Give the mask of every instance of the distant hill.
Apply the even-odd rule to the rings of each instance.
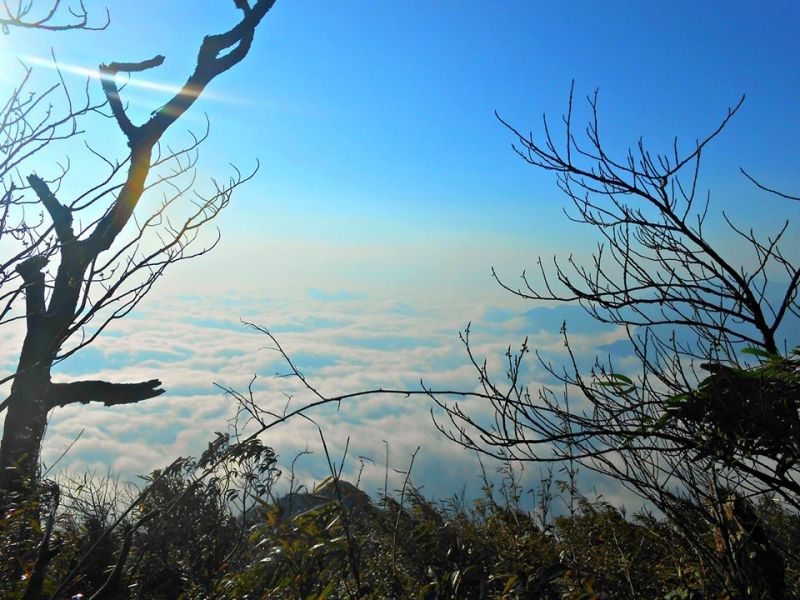
[[[356,509],[372,509],[372,500],[367,494],[348,481],[342,480],[335,482],[332,478],[328,478],[318,485],[312,491],[288,493],[277,501],[279,520],[284,520],[310,511],[337,500],[336,486],[338,486],[343,506],[349,511]],[[259,506],[248,511],[245,519],[250,522],[263,515],[263,508]]]

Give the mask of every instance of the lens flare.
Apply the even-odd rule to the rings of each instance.
[[[60,62],[32,55],[17,55],[18,59],[25,63],[79,76],[98,80],[104,78],[99,70]],[[182,90],[182,86],[155,82],[126,76],[118,75],[117,79],[121,87],[130,87],[173,94],[179,94]],[[203,92],[204,99],[226,102],[233,102],[233,99]]]

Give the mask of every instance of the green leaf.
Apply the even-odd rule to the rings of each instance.
[[[321,591],[317,597],[317,600],[325,600],[331,594],[334,589],[336,584],[336,579],[332,579]]]
[[[535,591],[543,590],[544,587],[565,574],[567,571],[567,567],[560,563],[556,563],[544,569],[536,579],[532,589]]]
[[[333,476],[328,476],[312,488],[313,489],[313,493],[319,493],[327,484],[333,480]]]
[[[690,394],[684,392],[682,393],[676,394],[665,399],[665,404],[668,406],[679,406],[691,398]]]
[[[778,356],[765,350],[757,347],[748,347],[741,350],[741,353],[755,356],[760,358],[769,359],[777,358]]]
[[[515,575],[511,575],[508,579],[503,589],[502,594],[504,595],[510,592],[517,582],[519,576]]]
[[[434,589],[436,584],[433,581],[422,586],[419,590],[417,597],[418,600],[422,600],[426,598],[428,594],[428,591]]]
[[[459,570],[455,570],[451,575],[451,588],[455,590],[457,590],[460,582],[461,576],[461,571]]]

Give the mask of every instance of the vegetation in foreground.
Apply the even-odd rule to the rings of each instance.
[[[22,506],[2,519],[0,552],[3,572],[0,594],[3,598],[96,598],[146,599],[211,598],[510,598],[579,599],[624,598],[788,598],[800,596],[800,517],[773,498],[763,497],[755,504],[732,494],[721,496],[719,509],[727,515],[728,530],[708,529],[699,511],[695,518],[703,548],[692,547],[668,521],[646,512],[629,515],[600,498],[589,499],[575,490],[575,472],[547,473],[536,490],[524,490],[510,464],[501,468],[502,482],[495,487],[484,475],[483,497],[472,502],[456,496],[445,502],[430,502],[408,480],[401,490],[375,498],[333,475],[311,490],[301,489],[277,499],[273,494],[279,475],[273,450],[258,443],[237,447],[221,436],[200,459],[182,459],[151,475],[140,489],[125,485],[112,477],[64,480],[43,490],[36,506]],[[733,556],[752,579],[751,596],[739,595],[728,578],[704,558],[709,552]],[[40,511],[45,530],[31,537],[25,513]],[[29,594],[31,579],[42,576],[39,596]],[[49,569],[39,574],[37,565],[48,552]],[[32,537],[45,541],[30,546]]]

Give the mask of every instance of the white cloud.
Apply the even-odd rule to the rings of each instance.
[[[70,406],[53,412],[42,458],[49,465],[81,434],[57,468],[73,471],[102,470],[110,466],[128,480],[166,465],[178,456],[199,455],[217,431],[225,431],[237,407],[214,383],[245,391],[253,375],[259,375],[252,387],[258,403],[278,413],[285,408],[287,394],[293,396],[290,407],[300,406],[312,397],[296,379],[274,376],[289,371],[267,337],[242,324],[239,316],[274,331],[283,348],[318,390],[327,396],[376,388],[420,389],[419,380],[439,389],[474,390],[478,378],[457,335],[470,321],[474,321],[471,340],[476,358],[486,357],[490,370],[503,377],[505,350],[530,335],[529,345],[558,360],[564,351],[558,322],[533,325],[523,314],[527,307],[509,302],[504,308],[512,317],[501,322],[485,324],[480,318],[493,307],[477,302],[443,302],[438,306],[401,305],[393,299],[302,294],[282,300],[245,294],[198,297],[159,294],[130,318],[119,321],[84,352],[56,367],[55,380],[102,378],[114,381],[136,381],[160,377],[168,393],[135,406],[109,408],[93,405]],[[386,472],[384,439],[390,445],[390,488],[399,488],[412,453],[421,446],[411,478],[433,496],[444,497],[460,491],[465,482],[474,495],[480,492],[479,466],[474,455],[445,439],[435,428],[429,414],[433,403],[425,396],[397,397],[378,395],[345,401],[338,407],[326,406],[309,414],[322,428],[334,461],[340,461],[349,437],[346,477],[356,477],[362,455],[375,462],[366,466],[361,479],[368,492],[382,489]],[[328,474],[316,426],[302,418],[268,430],[263,441],[277,450],[285,470],[295,455],[309,447],[315,454],[299,461],[301,471],[319,480]],[[620,340],[620,331],[572,336],[573,347],[592,356],[598,344]],[[479,419],[491,418],[488,404],[469,398],[461,404]]]

